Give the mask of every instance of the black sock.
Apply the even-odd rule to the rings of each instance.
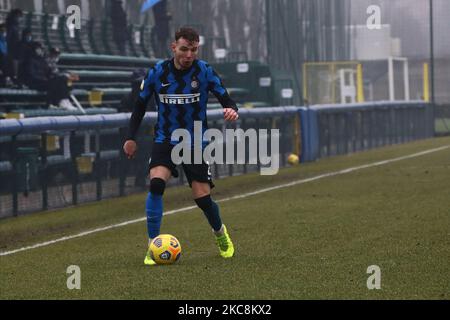
[[[210,225],[213,229],[216,232],[220,230],[222,226],[222,222],[221,219],[218,205],[211,199],[210,195],[208,195],[201,198],[195,199],[195,201],[198,206],[198,207],[202,209]]]

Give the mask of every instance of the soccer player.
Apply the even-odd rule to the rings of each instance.
[[[173,55],[172,59],[159,62],[150,70],[141,85],[140,93],[132,113],[129,126],[129,134],[123,149],[128,158],[133,158],[137,150],[135,139],[140,124],[145,114],[145,106],[154,93],[158,112],[157,122],[154,129],[155,134],[149,167],[150,187],[146,202],[147,226],[150,245],[152,240],[160,234],[160,228],[163,211],[163,196],[166,185],[171,176],[178,177],[176,166],[172,160],[171,153],[173,147],[181,142],[172,140],[172,133],[177,129],[187,129],[191,134],[191,142],[193,141],[194,121],[200,121],[202,125],[202,134],[207,128],[206,110],[209,90],[215,95],[223,107],[224,120],[229,121],[237,121],[238,116],[236,103],[231,99],[221,80],[213,68],[204,61],[196,59],[199,48],[199,35],[193,28],[180,28],[175,35],[175,40],[171,45]],[[209,165],[203,158],[201,163],[182,163],[182,167],[190,185],[194,201],[203,212],[212,228],[221,256],[229,259],[234,253],[234,247],[226,228],[221,219],[218,206],[211,197],[210,193],[214,185],[211,178]],[[152,260],[148,249],[144,262],[147,266],[157,264]],[[202,148],[206,147],[207,141],[202,140]]]

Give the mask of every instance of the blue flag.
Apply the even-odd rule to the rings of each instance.
[[[156,4],[162,0],[146,0],[143,4],[141,8],[141,13],[143,13],[152,7]]]

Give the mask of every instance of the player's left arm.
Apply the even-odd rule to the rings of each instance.
[[[228,93],[219,76],[213,69],[211,66],[208,66],[207,73],[208,84],[208,88],[216,97],[221,104],[223,108],[224,115],[224,119],[228,121],[236,121],[239,117],[238,112],[238,108],[235,102],[231,98]]]

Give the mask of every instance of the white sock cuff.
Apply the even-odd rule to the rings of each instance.
[[[222,236],[224,233],[224,226],[222,223],[221,229],[217,231],[216,231],[213,229],[212,228],[213,233],[217,236]]]

